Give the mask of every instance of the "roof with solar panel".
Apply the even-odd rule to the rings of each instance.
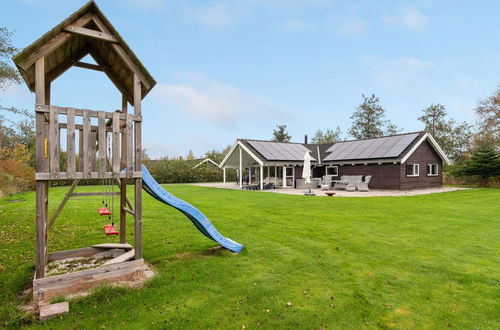
[[[370,139],[338,142],[331,144],[314,144],[292,143],[284,143],[268,141],[245,139],[238,139],[246,146],[261,160],[266,161],[282,161],[286,162],[303,161],[305,152],[311,151],[312,162],[320,163],[325,162],[342,162],[351,161],[356,162],[372,160],[397,160],[402,158],[411,148],[426,133],[420,132],[409,133]]]

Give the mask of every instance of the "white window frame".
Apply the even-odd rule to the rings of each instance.
[[[407,171],[406,167],[408,166],[412,166],[413,168],[413,174],[409,175],[410,174],[406,174],[407,177],[418,177],[420,173],[419,169],[419,165],[418,163],[416,164],[407,164],[405,167],[405,171]]]
[[[430,163],[432,164],[427,164],[427,176],[438,176],[439,174],[439,165],[434,163]],[[432,168],[432,166],[435,166],[436,170],[434,174],[432,172],[431,174],[430,168]]]
[[[325,175],[330,175],[335,176],[333,177],[338,177],[338,166],[326,166],[325,169]],[[331,174],[329,174],[329,169],[335,169],[336,174],[335,175]]]

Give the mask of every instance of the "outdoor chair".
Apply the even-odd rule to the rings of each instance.
[[[321,190],[330,190],[332,186],[332,178],[334,178],[330,175],[326,175],[322,177],[321,186]]]
[[[357,187],[358,191],[363,192],[369,192],[369,190],[368,185],[370,181],[372,176],[365,176],[364,181],[358,183]]]
[[[342,177],[341,175],[341,180],[337,180],[333,181],[334,183],[334,189],[340,189],[347,190],[347,186],[352,186],[356,187],[359,183],[360,182],[362,182],[362,177],[361,175],[351,176],[347,176],[343,175]]]

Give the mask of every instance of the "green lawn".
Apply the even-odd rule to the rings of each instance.
[[[221,233],[245,245],[245,250],[238,256],[223,250],[213,255],[207,251],[216,244],[202,236],[181,213],[161,204],[144,193],[144,257],[159,274],[141,290],[102,288],[92,296],[71,301],[69,314],[41,325],[18,309],[19,295],[33,277],[34,241],[34,192],[0,200],[0,326],[44,326],[50,328],[186,328],[237,329],[258,327],[267,329],[288,328],[439,328],[498,329],[500,325],[500,189],[479,189],[421,196],[402,197],[346,198],[311,197],[219,189],[173,184],[168,190],[197,207],[209,217]],[[106,221],[98,216],[99,197],[70,201],[51,231],[49,244],[52,251],[81,247],[102,242],[116,241],[116,237],[103,237],[102,228]],[[54,210],[67,188],[52,188],[50,209]],[[92,187],[80,187],[77,191],[92,191]],[[23,199],[17,203],[8,203],[9,199]]]

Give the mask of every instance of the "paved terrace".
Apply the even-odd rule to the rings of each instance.
[[[368,192],[349,192],[342,190],[332,190],[335,194],[336,197],[363,197],[386,196],[408,196],[455,191],[468,189],[469,188],[447,187],[442,187],[438,188],[417,189],[407,191],[393,190],[382,190],[372,189]],[[285,194],[298,195],[303,195],[307,190],[288,188],[277,187],[279,188],[268,190],[255,190],[255,192],[264,192]],[[222,182],[215,182],[213,183],[193,183],[193,185],[217,188],[235,189],[238,190],[241,189],[233,182],[226,183],[226,188]],[[318,189],[311,189],[312,192],[316,194],[316,196],[326,196],[324,190]]]

